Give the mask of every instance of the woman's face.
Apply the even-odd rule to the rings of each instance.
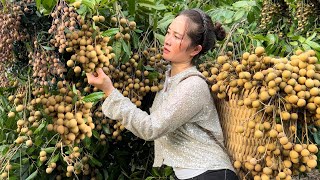
[[[180,15],[175,18],[168,28],[167,32],[165,36],[163,53],[163,57],[164,59],[172,62],[173,63],[191,63],[192,57],[199,53],[199,51],[195,52],[195,48],[192,48],[188,46],[191,44],[191,40],[187,34],[187,28],[191,28],[188,22],[188,18],[186,16]]]

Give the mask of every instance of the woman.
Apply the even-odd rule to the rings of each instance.
[[[220,25],[214,26],[210,17],[198,9],[184,10],[175,18],[168,28],[165,38],[163,53],[163,58],[171,63],[171,68],[166,73],[166,78],[163,89],[157,93],[149,114],[136,107],[131,101],[114,88],[110,79],[101,69],[97,69],[98,76],[96,77],[90,73],[87,74],[88,82],[101,90],[108,96],[102,106],[104,114],[110,118],[120,120],[123,125],[135,135],[145,140],[154,140],[155,144],[155,157],[153,166],[158,167],[164,164],[173,167],[177,179],[187,179],[208,180],[215,179],[219,180],[226,179],[238,179],[234,172],[233,168],[228,156],[223,147],[223,136],[217,113],[208,86],[203,78],[202,74],[196,69],[195,64],[198,57],[214,47],[216,39],[221,40],[225,37],[225,32]]]

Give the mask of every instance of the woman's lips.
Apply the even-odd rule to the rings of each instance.
[[[166,47],[164,47],[163,52],[163,53],[167,53],[166,54],[170,52]]]

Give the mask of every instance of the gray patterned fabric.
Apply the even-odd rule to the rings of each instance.
[[[166,78],[163,89],[157,93],[149,114],[136,107],[129,99],[125,97],[117,90],[113,90],[109,97],[104,102],[102,106],[103,113],[110,118],[118,120],[130,131],[137,136],[148,141],[154,140],[155,144],[155,157],[153,166],[158,167],[164,164],[174,167],[182,168],[201,169],[213,170],[222,169],[229,169],[234,171],[233,167],[228,156],[222,148],[203,130],[200,126],[210,131],[215,137],[219,141],[223,144],[224,139],[217,112],[207,84],[200,76],[189,76],[195,74],[203,75],[194,67],[192,67],[169,78],[170,70],[166,71]]]

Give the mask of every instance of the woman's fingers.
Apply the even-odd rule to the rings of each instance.
[[[101,68],[97,68],[96,71],[98,73],[98,77],[101,76],[106,76],[106,75],[102,69]]]
[[[86,74],[88,81],[89,84],[94,85],[99,81],[100,77],[99,76],[97,77],[92,74],[94,73],[86,73]]]

